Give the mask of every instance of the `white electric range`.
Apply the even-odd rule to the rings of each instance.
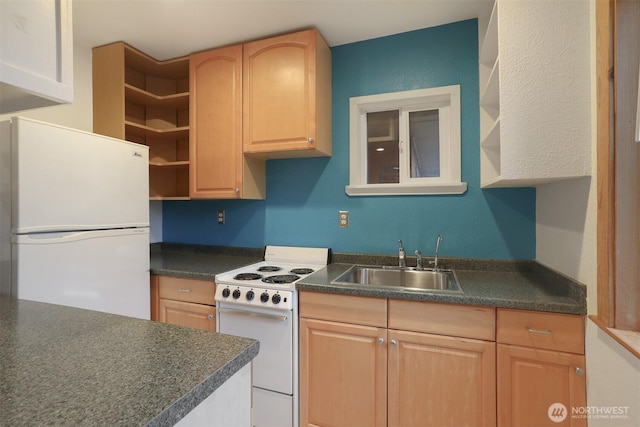
[[[253,363],[253,425],[257,427],[276,426],[298,426],[298,311],[296,282],[325,267],[329,263],[330,249],[320,248],[277,246],[266,246],[263,261],[216,275],[216,289],[217,319],[216,328],[217,332],[257,339],[260,343],[260,351]]]

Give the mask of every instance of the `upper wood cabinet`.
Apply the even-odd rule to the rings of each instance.
[[[93,48],[93,116],[94,132],[142,144],[149,146],[150,179],[150,199],[187,199],[189,195],[189,58],[185,57],[164,61],[158,61],[122,42]]]
[[[244,44],[243,109],[243,144],[245,153],[267,158],[330,156],[332,148],[331,129],[331,52],[323,37],[314,29],[251,42]]]
[[[2,33],[0,40],[0,114],[53,105],[73,102],[73,58],[72,7],[71,0],[52,0],[48,1],[0,1],[0,26]]]
[[[190,179],[190,198],[213,198],[217,199],[234,198],[265,199],[265,185],[265,161],[261,159],[244,157],[242,149],[242,44],[198,53],[190,56]]]
[[[588,2],[548,2],[496,0],[491,17],[479,17],[480,141],[481,187],[526,187],[564,179],[583,177],[591,174],[591,152],[590,7]]]

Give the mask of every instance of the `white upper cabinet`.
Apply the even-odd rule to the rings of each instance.
[[[34,1],[12,0],[0,0],[0,114],[63,103],[70,103],[73,98],[73,53],[71,0],[46,0]]]
[[[518,187],[533,186],[559,180],[591,175],[591,153],[590,22],[589,1],[556,2],[517,0],[496,0],[490,17],[479,17],[479,42],[481,187]]]

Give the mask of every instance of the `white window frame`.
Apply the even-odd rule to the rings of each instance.
[[[467,189],[467,184],[461,181],[461,148],[460,85],[440,87],[356,97],[350,98],[350,182],[345,188],[346,193],[351,196],[397,195],[456,194],[463,194]],[[367,113],[385,111],[400,110],[399,142],[400,146],[400,183],[367,184]],[[439,109],[440,177],[410,178],[409,159],[410,152],[408,142],[409,112]]]

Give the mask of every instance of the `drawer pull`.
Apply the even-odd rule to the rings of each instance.
[[[546,335],[552,335],[552,331],[550,330],[543,330],[535,329],[527,327],[526,329],[527,329],[529,333],[543,334]]]
[[[189,293],[193,291],[190,289],[184,288],[180,288],[179,287],[178,292],[187,293]]]

